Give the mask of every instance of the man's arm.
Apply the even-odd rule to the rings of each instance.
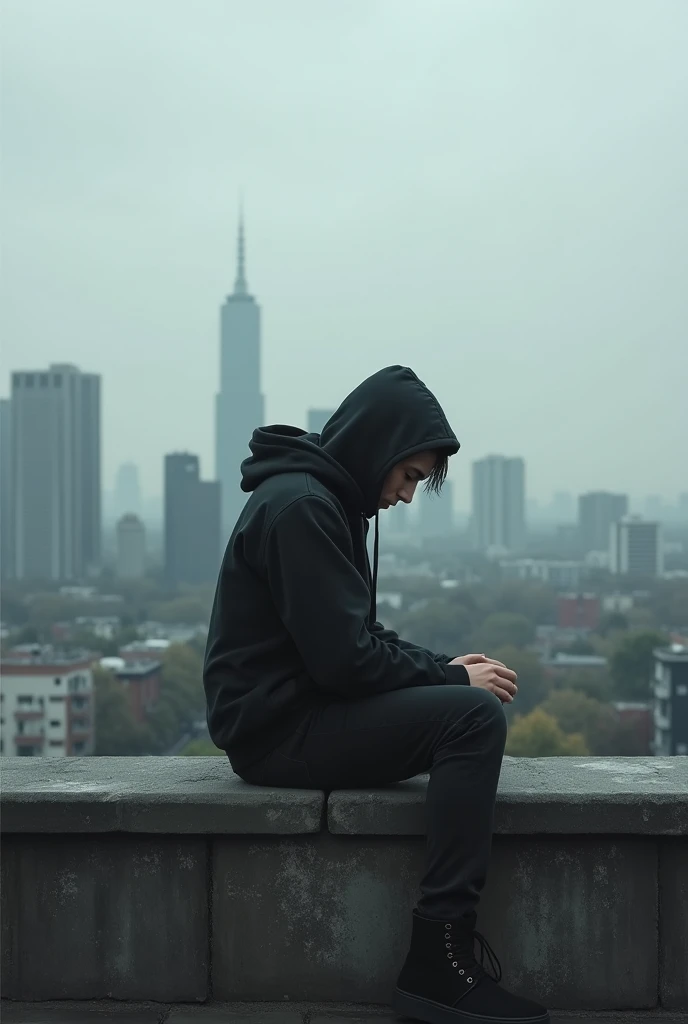
[[[385,627],[379,622],[375,622],[371,630],[375,636],[378,636],[382,641],[395,646],[405,651],[418,651],[430,657],[438,664],[447,664],[453,659],[445,654],[436,654],[427,649],[400,638],[394,630]]]
[[[469,685],[470,680],[465,667],[436,661],[433,655],[420,648],[404,649],[383,639],[367,627],[370,602],[368,587],[353,563],[352,543],[347,523],[329,502],[315,495],[305,495],[280,512],[269,529],[261,561],[275,606],[298,651],[308,673],[318,687],[345,697],[358,697],[415,686],[451,683]]]

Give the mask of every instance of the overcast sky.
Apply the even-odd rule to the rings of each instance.
[[[9,372],[66,360],[103,375],[104,486],[109,489],[120,461],[137,461],[147,495],[161,493],[162,456],[173,449],[198,452],[207,477],[214,472],[213,410],[218,378],[218,309],[234,281],[237,196],[245,191],[248,284],[263,308],[263,378],[268,421],[304,424],[308,405],[335,406],[363,377],[390,363],[409,364],[438,396],[463,447],[452,463],[459,507],[469,506],[469,462],[490,452],[525,456],[529,496],[544,500],[556,489],[612,488],[636,495],[688,491],[688,0],[46,0],[3,0],[2,87],[2,394],[9,394]]]

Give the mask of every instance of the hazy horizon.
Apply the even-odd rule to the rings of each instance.
[[[688,207],[685,196],[688,177],[688,5],[682,0],[611,0],[595,5],[537,0],[517,6],[486,0],[352,0],[342,7],[309,0],[256,0],[249,6],[223,0],[115,2],[4,0],[2,53],[2,395],[8,395],[10,372],[66,361],[103,376],[103,489],[111,492],[119,463],[137,462],[145,496],[160,495],[163,454],[180,449],[200,454],[203,477],[214,477],[214,403],[219,381],[219,307],[234,284],[238,195],[244,190],[248,282],[263,311],[263,381],[268,421],[305,425],[307,407],[335,407],[362,378],[390,363],[409,364],[437,395],[463,447],[450,464],[457,508],[470,505],[470,463],[492,452],[525,457],[528,497],[547,503],[555,491],[609,490],[674,499],[688,488],[684,465],[688,427]]]

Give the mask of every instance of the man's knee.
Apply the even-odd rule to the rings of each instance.
[[[506,735],[507,728],[507,724],[502,701],[491,691],[476,687],[474,690],[476,701],[476,709],[481,718],[497,732]]]

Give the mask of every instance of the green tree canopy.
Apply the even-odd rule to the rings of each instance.
[[[618,725],[616,714],[611,706],[575,690],[559,690],[551,693],[541,706],[543,710],[552,716],[567,735],[581,734],[590,752],[598,755],[614,753],[614,747]]]
[[[541,708],[536,708],[527,715],[517,717],[509,729],[507,738],[506,753],[511,756],[532,757],[583,755],[590,753],[581,734],[566,735],[561,728],[554,717]]]
[[[149,729],[136,722],[132,715],[126,690],[112,673],[100,667],[94,667],[93,672],[95,691],[95,754],[99,756],[110,755],[114,756],[137,755],[150,752],[152,739]]]
[[[492,657],[490,651],[501,647],[510,646],[520,648],[526,647],[534,638],[535,632],[533,623],[524,615],[512,612],[497,612],[488,615],[476,632],[475,641],[480,650]]]
[[[610,669],[615,694],[619,700],[649,700],[651,693],[651,681],[653,665],[653,649],[667,643],[667,637],[656,631],[641,631],[626,634],[619,640],[611,656]]]

